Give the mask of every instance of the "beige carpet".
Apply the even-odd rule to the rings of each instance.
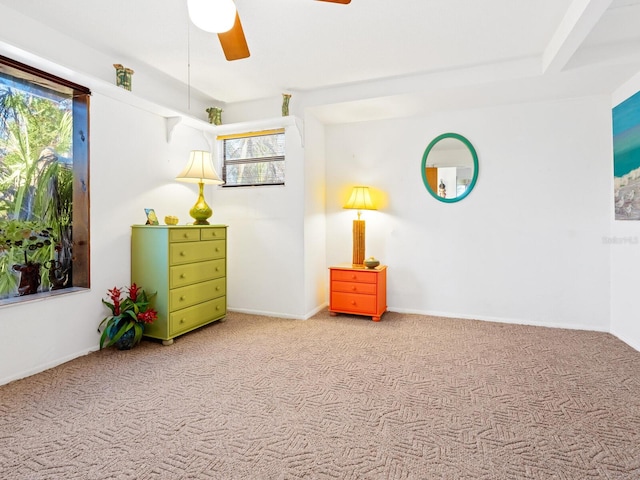
[[[353,316],[330,317],[325,311],[307,322],[230,313],[227,320],[186,335],[169,348],[146,340],[133,351],[105,350],[73,361],[43,373],[0,387],[0,478],[5,479],[609,479],[640,479],[640,354],[609,334],[386,313],[380,323]]]

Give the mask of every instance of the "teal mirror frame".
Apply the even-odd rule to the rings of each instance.
[[[467,138],[459,134],[453,133],[444,133],[432,140],[427,147],[423,155],[421,165],[421,172],[424,185],[428,192],[436,199],[441,202],[448,203],[455,203],[465,198],[473,189],[477,180],[479,167],[477,153],[473,146]],[[471,181],[465,190],[461,195],[454,198],[445,198],[438,196],[437,192],[434,192],[430,187],[426,176],[427,158],[429,154],[439,141],[447,138],[456,139],[463,143],[467,148],[472,156],[473,164],[473,176]]]

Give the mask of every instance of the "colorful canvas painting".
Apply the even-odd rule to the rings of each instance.
[[[615,220],[640,220],[640,91],[628,99],[613,108],[613,139],[614,161],[614,186]]]

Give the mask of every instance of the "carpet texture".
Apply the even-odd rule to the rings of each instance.
[[[226,320],[185,335],[168,348],[147,340],[131,351],[103,350],[44,372],[0,387],[0,478],[5,479],[568,479],[640,479],[640,354],[610,334],[387,313],[379,323],[353,316],[330,317],[325,310],[306,322],[230,313]]]

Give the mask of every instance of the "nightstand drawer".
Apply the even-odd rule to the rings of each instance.
[[[170,244],[169,257],[170,265],[176,265],[216,259],[225,257],[226,253],[226,244],[225,240],[215,240],[213,241],[200,241],[196,243],[174,243]]]
[[[226,228],[201,228],[200,240],[220,240],[226,238]]]
[[[333,317],[339,313],[357,314],[371,316],[373,321],[379,321],[386,310],[386,278],[387,268],[384,264],[374,269],[363,269],[355,267],[342,266],[330,267],[330,278],[329,312]]]
[[[169,241],[173,243],[174,242],[200,241],[200,228],[181,228],[179,229],[171,229],[169,232]]]
[[[222,297],[191,307],[187,308],[171,313],[169,319],[169,336],[175,336],[205,324],[209,322],[223,317],[226,313],[226,297]]]
[[[205,301],[214,298],[225,295],[226,291],[226,278],[221,278],[171,290],[169,296],[169,310],[173,312]]]
[[[352,294],[340,292],[331,292],[331,309],[348,313],[361,314],[374,314],[376,311],[376,295],[370,295]]]
[[[361,283],[351,282],[333,281],[331,285],[331,291],[336,292],[342,292],[364,294],[375,295],[376,291],[376,287],[375,283]]]
[[[225,258],[208,261],[182,265],[174,266],[170,267],[170,281],[169,288],[172,289],[221,277],[226,276],[226,271]]]
[[[333,281],[353,282],[366,283],[376,283],[376,273],[356,270],[332,270],[331,277]]]

